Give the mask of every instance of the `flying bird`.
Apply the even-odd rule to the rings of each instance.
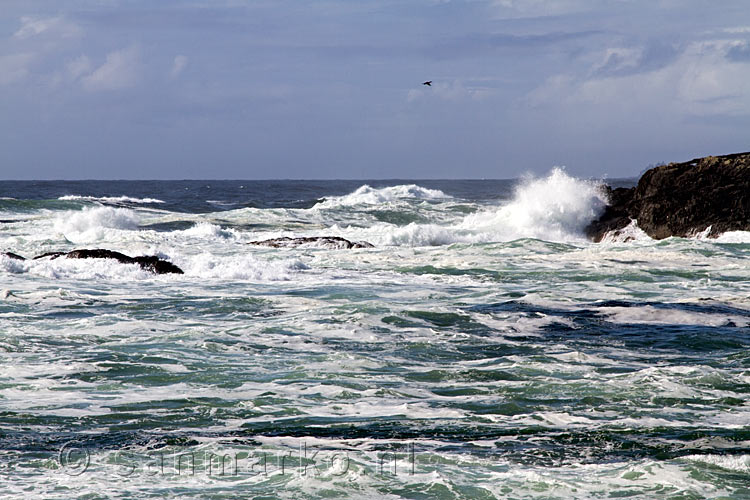
[[[423,85],[430,86],[431,86],[432,81],[427,81],[423,82]]]

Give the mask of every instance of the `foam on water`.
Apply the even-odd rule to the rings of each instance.
[[[711,454],[706,454],[704,455],[691,455],[684,457],[684,460],[711,465],[732,471],[747,473],[750,473],[750,455],[742,454],[744,455],[730,456]]]
[[[603,211],[606,205],[606,200],[599,183],[577,179],[570,176],[561,168],[555,168],[546,178],[528,178],[517,187],[513,198],[510,202],[495,210],[469,215],[464,221],[461,227],[494,234],[503,241],[521,238],[537,238],[549,241],[566,241],[583,239],[583,229]]]
[[[628,226],[618,231],[610,231],[605,234],[600,243],[608,243],[613,244],[626,243],[632,241],[645,241],[653,239],[639,227],[636,220],[632,220]]]
[[[728,231],[718,236],[715,241],[722,243],[729,243],[746,244],[750,243],[750,231]]]
[[[172,258],[162,252],[159,257],[172,261],[184,271],[186,279],[202,278],[206,279],[267,281],[290,280],[309,267],[297,258],[265,260],[249,255],[238,255],[224,256],[211,253],[187,254],[177,254]],[[120,281],[125,280],[183,280],[179,275],[157,275],[143,269],[138,264],[123,264],[113,259],[69,259],[65,258],[32,260],[23,261],[12,259],[4,255],[0,255],[0,268],[11,274],[27,274],[54,279],[94,280],[101,279]]]
[[[237,280],[271,281],[280,280],[290,280],[300,272],[308,268],[300,259],[286,259],[262,260],[250,255],[219,256],[212,253],[202,253],[197,255],[192,255],[176,259],[176,263],[181,267],[187,276],[216,279]]]
[[[746,330],[750,324],[748,246],[710,239],[611,241],[603,246],[584,241],[580,227],[601,207],[596,184],[574,179],[561,170],[544,177],[522,181],[510,198],[452,199],[403,189],[323,210],[276,208],[204,213],[99,207],[61,213],[59,209],[35,208],[20,222],[0,226],[0,249],[31,257],[50,250],[72,250],[82,240],[132,256],[156,254],[182,268],[186,274],[158,276],[108,259],[19,261],[0,254],[0,356],[4,418],[0,442],[0,480],[10,498],[130,497],[159,498],[178,491],[181,497],[390,498],[416,497],[469,498],[740,497],[747,492],[748,355]],[[117,463],[119,453],[136,455],[152,466],[159,454],[240,452],[257,460],[296,453],[304,445],[318,451],[319,473],[275,469],[265,476],[246,466],[238,476],[161,473],[144,466],[127,477],[128,467]],[[318,248],[263,248],[246,244],[269,237],[326,235],[373,242],[377,247],[361,251]],[[59,450],[68,439],[87,443],[91,465],[78,476],[62,471]],[[383,457],[409,443],[416,445],[414,474],[404,453],[395,460],[400,475],[383,474]],[[324,459],[329,451],[348,453],[350,468],[340,472]],[[389,222],[392,213],[410,216]]]
[[[741,327],[747,327],[750,323],[750,316],[741,316],[733,314],[715,314],[699,313],[670,309],[658,308],[648,305],[641,307],[599,307],[599,314],[607,317],[608,321],[630,324],[663,324],[686,325],[721,326],[730,325]]]
[[[324,208],[328,209],[330,208],[345,207],[359,205],[374,205],[401,200],[424,200],[447,199],[451,197],[439,190],[429,189],[413,184],[407,185],[400,185],[381,188],[374,188],[368,185],[363,185],[349,195],[328,197],[323,201],[316,204],[313,208],[319,209]]]
[[[199,222],[190,228],[182,231],[180,233],[185,236],[208,239],[227,238],[233,237],[237,235],[236,231],[222,229],[219,225],[213,224],[206,222]]]
[[[62,235],[69,241],[75,243],[89,243],[107,239],[113,232],[122,231],[132,231],[137,229],[139,224],[139,218],[133,210],[124,208],[102,207],[87,207],[82,210],[66,212],[57,216],[54,221],[54,230]]]
[[[127,196],[107,197],[84,196],[76,195],[67,195],[65,196],[58,197],[58,200],[65,201],[96,201],[108,203],[123,203],[146,204],[161,204],[166,203],[162,200],[153,198],[136,198]]]
[[[583,229],[605,209],[606,199],[599,183],[573,178],[560,168],[555,168],[544,178],[528,177],[517,186],[512,199],[498,207],[483,210],[447,224],[429,224],[413,223],[400,227],[387,224],[374,225],[363,235],[363,239],[371,238],[381,245],[402,245],[413,246],[444,245],[454,243],[482,243],[511,241],[524,238],[536,238],[548,241],[571,242],[587,241]]]
[[[58,280],[59,279],[92,280],[104,279],[119,280],[138,280],[149,279],[156,276],[152,273],[144,270],[137,264],[122,264],[113,259],[75,259],[59,258],[52,260],[45,259],[20,261],[9,259],[4,256],[0,256],[0,266],[7,271],[16,274],[26,274]]]

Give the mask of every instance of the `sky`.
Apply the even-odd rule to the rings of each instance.
[[[514,178],[528,173],[542,175],[559,165],[578,177],[632,177],[654,164],[750,150],[750,8],[745,0],[475,0],[0,0],[0,179],[243,179]]]

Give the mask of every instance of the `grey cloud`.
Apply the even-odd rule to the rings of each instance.
[[[739,45],[734,45],[727,51],[726,56],[729,60],[736,62],[750,62],[750,43],[746,42],[746,43]]]
[[[440,41],[425,51],[431,56],[437,59],[462,57],[480,55],[492,51],[506,49],[518,50],[527,49],[536,49],[550,47],[558,48],[568,42],[578,41],[604,34],[596,29],[577,32],[554,32],[538,34],[509,34],[505,33],[483,34],[475,34],[463,37]]]
[[[643,46],[627,47],[610,51],[605,61],[594,69],[592,76],[596,78],[609,77],[619,77],[659,70],[673,63],[684,51],[684,47],[660,41],[654,41]]]

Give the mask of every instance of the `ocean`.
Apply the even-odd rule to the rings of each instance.
[[[0,498],[193,498],[460,499],[750,498],[750,232],[653,241],[632,225],[624,235],[593,244],[582,235],[585,227],[606,204],[598,181],[575,178],[558,168],[541,177],[506,180],[281,181],[0,181],[0,250],[29,258],[48,252],[99,247],[132,256],[154,254],[182,268],[184,275],[160,275],[110,259],[14,259],[0,253]],[[314,243],[292,248],[270,248],[249,244],[273,237],[336,236],[372,244],[372,248],[341,249]],[[610,181],[610,185],[633,186],[635,178]]]

